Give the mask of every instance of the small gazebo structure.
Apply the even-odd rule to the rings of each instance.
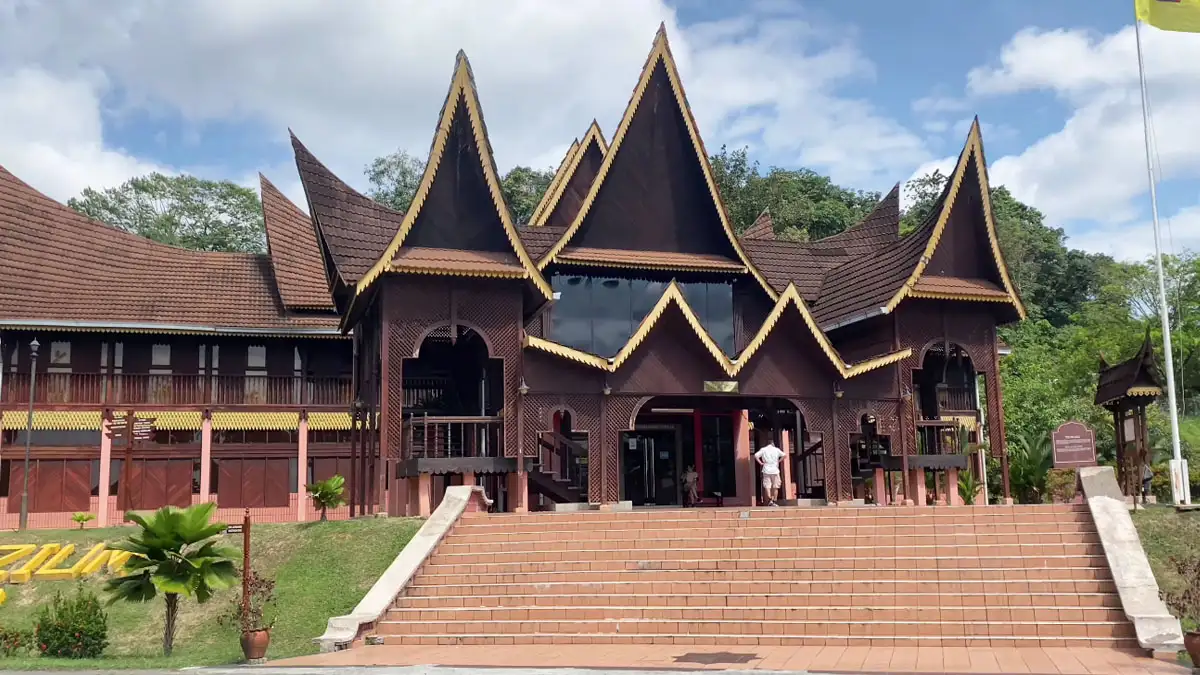
[[[1118,480],[1126,496],[1139,494],[1142,474],[1149,457],[1149,444],[1146,409],[1162,394],[1162,377],[1153,353],[1149,328],[1143,342],[1136,354],[1128,360],[1109,366],[1101,354],[1099,374],[1095,403],[1111,411],[1114,416]]]

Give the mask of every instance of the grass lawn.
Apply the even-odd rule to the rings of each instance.
[[[1196,547],[1200,539],[1200,512],[1178,513],[1171,506],[1151,506],[1132,513],[1133,519],[1159,585],[1162,590],[1180,590],[1185,582],[1175,571],[1169,561],[1171,557],[1191,558],[1200,556],[1200,548]],[[1196,629],[1195,622],[1185,628]]]
[[[421,520],[392,518],[303,524],[262,524],[252,526],[252,566],[261,574],[275,580],[279,616],[273,628],[268,658],[280,658],[316,652],[312,639],[324,632],[327,618],[349,612],[419,528]],[[241,660],[238,634],[216,622],[232,603],[233,591],[227,591],[203,605],[183,599],[174,653],[170,659],[160,656],[164,606],[160,596],[148,604],[117,603],[108,608],[110,644],[103,659],[94,660],[67,660],[26,657],[4,659],[3,670],[59,668],[87,669],[175,667],[230,664]],[[73,592],[74,583],[67,581],[35,581],[22,585],[4,585],[9,600],[0,607],[0,626],[31,628],[38,607],[57,591]],[[33,543],[73,543],[77,546],[71,562],[96,543],[124,538],[130,530],[124,527],[99,530],[36,530],[25,533],[0,532],[0,544]],[[239,549],[239,567],[242,535],[225,535],[226,543]],[[102,575],[80,582],[101,593]]]

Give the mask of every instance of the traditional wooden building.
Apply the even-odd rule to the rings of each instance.
[[[24,270],[16,284],[4,281],[0,318],[7,347],[36,333],[47,346],[61,333],[89,340],[98,382],[86,413],[103,420],[130,387],[105,384],[130,371],[110,344],[146,344],[146,377],[155,371],[155,341],[169,342],[198,399],[169,409],[202,420],[201,435],[225,412],[256,423],[286,414],[309,444],[318,413],[349,430],[328,468],[354,477],[353,510],[427,514],[449,483],[482,482],[505,510],[544,508],[553,503],[669,505],[682,503],[682,473],[694,466],[704,504],[754,505],[759,481],[751,451],[770,440],[785,450],[785,498],[826,502],[924,500],[927,471],[939,477],[974,466],[950,438],[961,429],[1000,457],[1007,477],[996,327],[1025,317],[996,240],[979,125],[973,124],[950,180],[926,222],[902,238],[898,186],[862,222],[835,237],[804,243],[776,240],[768,212],[738,237],[724,208],[664,30],[660,29],[621,121],[609,141],[595,122],[572,144],[529,224],[515,223],[504,200],[476,86],[466,57],[460,52],[420,185],[410,208],[402,213],[374,202],[336,177],[293,135],[292,144],[309,208],[306,216],[264,181],[263,192],[271,250],[265,257],[191,253],[150,244],[88,221],[4,175],[10,196],[0,204],[0,220],[35,249],[0,242],[0,265]],[[224,402],[221,377],[249,383],[252,345],[267,345],[268,364],[253,372],[286,380],[286,400]],[[27,360],[5,347],[5,414],[20,420]],[[209,476],[198,476],[197,500],[215,493]],[[39,409],[56,416],[61,406],[38,395]],[[340,400],[315,399],[317,391],[338,391]],[[11,458],[14,439],[6,439],[0,457]],[[52,264],[28,263],[31,249]],[[36,224],[45,234],[21,234]]]
[[[1162,376],[1154,355],[1149,326],[1137,352],[1127,360],[1110,366],[1101,354],[1095,403],[1113,413],[1118,480],[1126,496],[1136,496],[1142,491],[1143,475],[1151,463],[1147,409],[1163,393]]]

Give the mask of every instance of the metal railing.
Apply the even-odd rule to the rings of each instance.
[[[404,440],[405,456],[414,459],[499,457],[503,455],[503,417],[446,416],[414,415],[404,421]]]
[[[346,406],[351,400],[351,380],[347,378],[304,378],[291,376],[277,377],[260,375],[142,374],[38,373],[34,403],[59,404],[244,405],[301,405]],[[11,404],[29,402],[30,375],[26,373],[6,374],[0,394],[0,402]]]

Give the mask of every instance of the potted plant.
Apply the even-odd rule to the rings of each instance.
[[[1178,590],[1162,592],[1163,599],[1180,620],[1185,630],[1184,639],[1184,646],[1194,665],[1200,667],[1200,557],[1191,557],[1185,558],[1172,556],[1169,561],[1182,582]]]
[[[248,602],[243,603],[243,595],[240,589],[234,598],[229,610],[220,620],[223,625],[236,627],[240,635],[241,645],[245,659],[249,662],[256,662],[265,658],[270,640],[270,632],[276,616],[275,607],[274,581],[263,577],[251,569],[248,584]]]

